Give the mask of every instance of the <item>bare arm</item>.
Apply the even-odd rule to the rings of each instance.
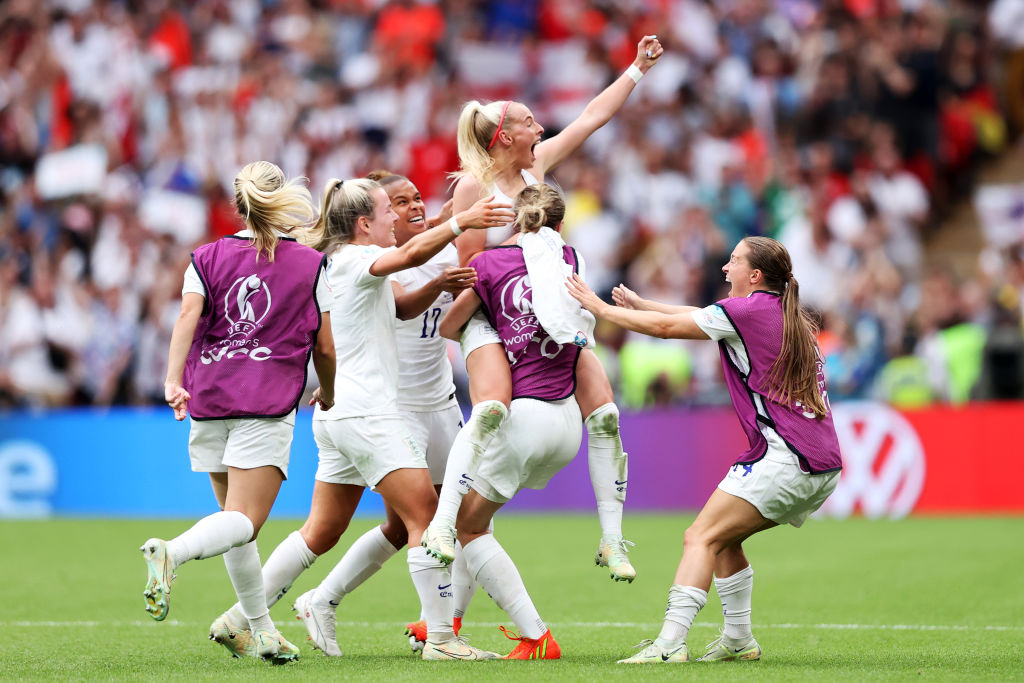
[[[672,305],[642,298],[624,285],[621,284],[612,289],[612,297],[615,304],[623,308],[644,311],[653,311],[668,314],[673,314],[694,311],[697,307]]]
[[[589,136],[608,122],[622,106],[636,85],[632,78],[624,72],[616,80],[590,101],[578,118],[557,135],[540,143],[535,150],[537,161],[534,167],[542,176],[558,165],[583,144]],[[644,36],[638,44],[637,56],[633,64],[644,74],[654,65],[663,52],[663,48],[655,36]]]
[[[473,289],[466,289],[456,299],[451,308],[441,322],[439,330],[443,337],[457,341],[461,338],[462,329],[481,305],[481,300]]]
[[[444,223],[415,236],[400,247],[384,254],[374,262],[369,271],[371,275],[380,277],[423,264],[454,239],[455,234],[448,224]],[[491,196],[476,202],[469,208],[456,214],[455,218],[462,229],[477,231],[506,224],[515,216],[507,204],[495,202]]]
[[[456,212],[466,210],[479,200],[483,189],[475,178],[467,176],[460,179],[456,185],[453,196],[452,210]],[[455,240],[460,266],[466,266],[477,255],[485,249],[486,243],[486,233],[482,231],[471,231],[463,234]]]
[[[447,291],[457,294],[467,287],[471,287],[476,281],[476,271],[472,268],[447,267],[443,273],[420,288],[412,290],[406,290],[400,283],[392,282],[396,306],[396,317],[402,320],[408,320],[416,317],[428,309],[442,292]]]
[[[334,386],[336,370],[336,355],[329,311],[321,312],[321,323],[313,349],[313,362],[320,386],[314,392],[309,405],[319,403],[322,410],[329,410],[334,404]]]
[[[187,405],[191,395],[181,385],[185,362],[193,340],[195,329],[203,309],[205,299],[200,293],[188,292],[183,296],[181,308],[173,329],[168,357],[168,367],[165,382],[165,400],[174,411],[175,420],[182,421],[187,415]]]
[[[698,339],[711,339],[696,323],[690,312],[697,309],[693,307],[677,307],[684,310],[674,313],[668,313],[652,310],[640,311],[609,305],[600,299],[576,273],[566,281],[566,285],[572,295],[589,311],[599,318],[607,320],[629,330],[661,338]]]

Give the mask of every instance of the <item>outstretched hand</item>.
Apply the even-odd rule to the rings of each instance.
[[[456,295],[466,288],[471,287],[477,282],[477,274],[474,268],[470,267],[446,267],[442,273],[437,279],[438,283],[443,291]]]
[[[664,51],[656,35],[649,35],[643,37],[639,42],[637,48],[637,56],[634,63],[642,72],[646,73],[658,60]]]
[[[584,308],[592,313],[597,317],[601,317],[600,310],[608,305],[595,294],[577,273],[573,273],[571,277],[566,279],[566,286],[571,296],[577,300]]]
[[[428,227],[434,227],[449,220],[453,215],[453,206],[454,200],[449,198],[443,205],[439,214],[436,216],[427,220]]]
[[[624,308],[638,310],[641,308],[639,304],[641,298],[635,292],[621,283],[612,289],[612,301],[618,306]]]
[[[183,421],[187,415],[187,406],[191,396],[178,382],[165,382],[165,400],[174,412],[174,416],[177,421]]]
[[[514,215],[511,205],[494,201],[495,196],[491,195],[476,202],[468,209],[456,215],[457,221],[461,229],[483,229],[505,225],[514,219]]]

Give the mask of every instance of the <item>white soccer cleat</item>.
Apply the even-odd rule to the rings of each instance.
[[[635,546],[635,544],[620,537],[602,538],[595,556],[595,565],[609,568],[611,578],[615,581],[626,581],[631,583],[636,577],[636,571],[627,557],[628,550],[626,546]]]
[[[286,640],[277,630],[257,630],[253,633],[256,649],[256,655],[273,664],[282,664],[299,659],[300,652],[298,647]]]
[[[147,582],[144,594],[146,605],[146,610],[155,620],[160,621],[165,619],[169,611],[169,603],[170,587],[174,577],[171,558],[167,551],[167,542],[158,538],[151,538],[140,547],[148,572]]]
[[[728,640],[723,633],[718,638],[707,645],[705,654],[696,661],[704,662],[727,661],[748,661],[759,660],[762,655],[762,651],[756,640],[751,636],[748,642],[737,645],[733,642]]]
[[[313,605],[312,598],[315,588],[303,594],[296,599],[293,608],[297,613],[297,618],[302,622],[315,649],[321,650],[327,657],[341,657],[342,653],[336,639],[336,610],[330,607],[317,607]]]
[[[688,652],[685,643],[673,650],[667,651],[650,639],[640,642],[634,649],[644,648],[639,652],[630,657],[618,661],[619,664],[630,664],[683,663],[689,661]]]
[[[423,533],[420,544],[426,549],[427,553],[447,565],[451,564],[454,560],[455,552],[455,529],[447,525],[436,524],[432,521]]]
[[[434,643],[427,640],[423,647],[422,659],[430,661],[455,660],[463,660],[472,661],[496,659],[501,658],[498,653],[483,650],[469,645],[464,637],[458,637],[442,643]]]
[[[247,621],[243,624],[237,622],[233,619],[231,609],[216,619],[210,627],[210,638],[224,647],[236,658],[257,656],[256,645]]]

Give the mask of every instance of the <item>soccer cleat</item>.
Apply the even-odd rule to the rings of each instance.
[[[256,630],[253,634],[257,656],[273,664],[282,664],[299,659],[300,652],[299,648],[285,639],[275,628],[274,630]]]
[[[453,660],[485,660],[501,658],[498,653],[483,650],[469,645],[466,639],[461,637],[457,637],[451,640],[441,643],[425,642],[422,653],[422,659],[430,661]]]
[[[519,641],[519,644],[503,659],[520,660],[560,659],[561,654],[559,645],[554,639],[549,629],[538,639],[531,639],[511,634],[503,627],[498,627],[508,639]]]
[[[758,643],[751,637],[743,646],[735,647],[733,643],[727,643],[724,633],[715,640],[708,644],[704,655],[697,660],[701,662],[730,661],[741,660],[746,661],[759,660],[762,655],[762,651]]]
[[[257,656],[256,645],[248,626],[248,621],[244,626],[233,621],[230,610],[216,619],[211,625],[209,638],[223,646],[236,658]]]
[[[609,568],[611,578],[616,581],[626,581],[631,583],[636,578],[636,571],[628,559],[626,546],[635,546],[635,544],[620,537],[611,537],[609,538],[602,538],[595,556],[595,562],[597,566]]]
[[[652,640],[647,639],[638,644],[634,649],[644,648],[639,652],[631,657],[616,661],[620,664],[670,663],[681,663],[689,661],[688,651],[685,643],[678,648],[670,651],[666,651]]]
[[[144,595],[146,602],[146,610],[155,620],[160,621],[165,619],[169,611],[169,603],[170,585],[175,577],[171,563],[171,559],[167,552],[167,542],[157,538],[151,538],[140,547],[148,572],[148,577]]]
[[[425,620],[421,620],[414,622],[406,623],[405,635],[409,637],[410,645],[414,653],[421,652],[428,637],[427,628]],[[456,636],[458,636],[461,628],[462,621],[462,617],[453,617],[453,629]]]
[[[447,566],[454,561],[455,529],[449,526],[435,525],[432,521],[423,533],[421,539],[421,544],[426,550],[428,554],[434,557]]]
[[[297,612],[297,617],[305,627],[309,638],[315,649],[321,650],[328,657],[341,657],[342,653],[336,639],[336,611],[329,607],[317,607],[312,604],[314,589],[303,594],[297,598],[292,609]]]

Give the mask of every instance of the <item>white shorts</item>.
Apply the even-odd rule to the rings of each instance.
[[[295,410],[282,418],[240,418],[191,421],[189,440],[189,451],[192,470],[198,472],[226,472],[228,468],[251,469],[263,466],[276,466],[287,480],[288,467],[295,420]]]
[[[343,418],[332,420],[314,420],[313,425],[314,438],[319,450],[318,454],[319,462],[315,479],[327,483],[375,487],[386,475],[395,470],[405,468],[426,469],[426,462],[422,451],[411,435],[403,419],[397,415]]]
[[[801,470],[799,463],[793,453],[776,451],[769,448],[764,458],[750,465],[733,465],[718,487],[723,491],[748,501],[766,518],[779,524],[789,524],[799,528],[811,513],[818,509],[836,488],[840,475],[839,471],[820,474],[809,474]]]
[[[490,344],[502,344],[500,336],[481,311],[477,311],[467,323],[461,337],[460,342],[463,358],[467,359],[471,352],[482,346]]]
[[[449,406],[430,412],[405,411],[403,415],[409,430],[420,448],[425,451],[425,457],[433,485],[439,485],[443,483],[447,461],[453,442],[463,425],[463,415],[457,402],[452,400]]]
[[[487,500],[498,503],[506,503],[522,488],[543,489],[553,476],[570,462],[578,452],[582,438],[582,420],[578,405],[574,397],[551,402],[525,398],[512,401],[507,419],[482,456],[472,487]]]

